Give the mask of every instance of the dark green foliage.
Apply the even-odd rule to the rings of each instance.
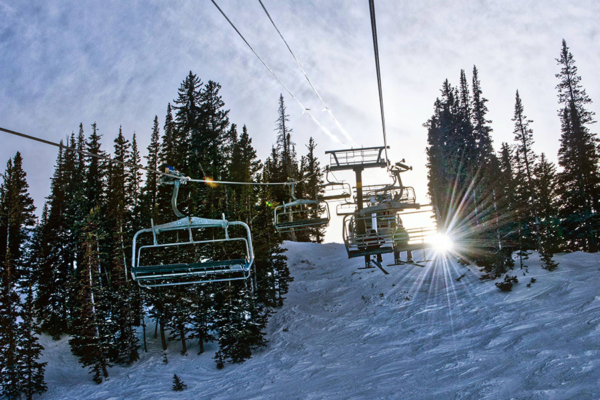
[[[557,61],[561,68],[560,73],[555,76],[561,81],[557,84],[559,103],[561,107],[558,111],[562,128],[561,143],[558,155],[560,166],[564,169],[558,175],[561,204],[559,212],[561,219],[562,230],[570,250],[576,250],[597,251],[600,227],[600,186],[598,140],[595,134],[591,132],[589,126],[594,122],[594,113],[586,108],[592,102],[581,84],[581,78],[578,74],[573,56],[563,39],[560,56]]]
[[[266,341],[264,331],[269,314],[268,309],[256,302],[256,298],[246,286],[238,285],[232,285],[225,296],[219,296],[217,302],[218,316],[216,320],[216,326],[218,334],[219,350],[215,356],[216,363],[219,365],[228,360],[234,363],[240,363],[250,358],[253,350],[266,346]]]
[[[93,211],[88,218],[84,232],[85,236],[82,246],[82,261],[78,266],[78,291],[75,298],[73,325],[73,334],[69,342],[72,353],[78,357],[83,367],[90,367],[90,373],[93,373],[93,380],[97,383],[101,383],[108,376],[109,358],[109,345],[111,326],[107,311],[109,305],[107,301],[108,294],[106,289],[101,286],[101,270],[99,249],[98,224],[99,217],[97,211]]]
[[[428,130],[428,185],[430,197],[439,210],[438,226],[466,245],[460,247],[465,254],[487,268],[497,263],[496,256],[503,249],[501,231],[506,220],[506,216],[499,205],[503,192],[496,187],[499,164],[492,147],[490,121],[485,117],[488,111],[476,68],[473,68],[472,96],[469,87],[465,72],[461,71],[459,88],[454,88],[447,79],[442,85],[441,96],[434,104],[434,114],[425,125]]]
[[[20,398],[23,393],[30,400],[34,393],[43,393],[46,389],[44,378],[44,363],[38,362],[42,348],[39,344],[37,335],[39,330],[33,305],[33,272],[29,250],[31,243],[30,235],[35,221],[33,201],[28,192],[28,187],[20,153],[17,153],[13,159],[9,160],[0,189],[0,252],[0,395],[10,399]],[[19,296],[18,283],[20,283],[23,299]]]
[[[73,172],[70,163],[67,163],[66,152],[60,149],[54,174],[51,183],[51,191],[41,222],[36,229],[36,245],[33,256],[38,280],[37,294],[35,302],[37,311],[40,318],[41,329],[57,340],[70,329],[70,318],[69,311],[73,295],[73,264],[76,250],[73,245],[74,239],[73,230],[75,226],[69,219],[69,214],[66,206],[69,202],[68,187],[73,186]]]
[[[536,194],[533,173],[534,166],[537,156],[532,150],[533,140],[533,130],[529,127],[533,120],[528,120],[524,113],[524,108],[518,91],[516,91],[516,98],[514,116],[512,120],[515,124],[514,132],[516,144],[516,158],[518,174],[518,184],[515,189],[520,201],[519,208],[520,222],[525,226],[529,226],[530,229],[522,236],[522,240],[527,248],[535,248],[540,252],[542,238],[541,236],[538,212],[538,200]],[[535,229],[531,229],[532,225]]]
[[[10,258],[10,250],[5,255],[0,272],[0,370],[3,374],[0,374],[0,394],[9,399],[14,399],[19,398],[22,387],[21,376],[19,368],[19,325],[17,321],[19,314],[20,300],[16,288],[16,284],[15,269]]]
[[[282,187],[233,186],[189,184],[183,187],[178,198],[182,212],[206,218],[220,218],[224,213],[229,221],[245,221],[252,228],[255,258],[252,279],[230,285],[223,283],[141,290],[128,276],[133,234],[140,229],[175,219],[171,209],[172,187],[150,172],[143,183],[136,134],[129,142],[121,128],[114,142],[113,164],[61,147],[52,181],[52,191],[44,208],[41,222],[32,234],[31,270],[24,268],[20,258],[15,259],[16,271],[35,272],[37,293],[32,313],[24,315],[30,335],[20,343],[29,349],[33,360],[42,349],[36,346],[37,328],[31,324],[36,313],[45,331],[57,338],[69,332],[71,351],[92,375],[95,382],[100,383],[107,377],[111,363],[129,364],[139,359],[139,341],[136,327],[141,326],[146,347],[146,315],[157,321],[156,335],[160,332],[165,364],[167,360],[167,338],[181,342],[183,354],[187,353],[189,339],[199,339],[199,353],[204,352],[204,343],[218,340],[220,347],[218,362],[241,362],[249,358],[254,350],[265,345],[264,330],[271,308],[282,306],[291,279],[281,245],[282,239],[274,230],[272,205],[275,191],[286,202],[290,194]],[[236,125],[230,124],[218,83],[209,80],[205,85],[191,71],[180,87],[174,108],[168,105],[162,139],[160,135],[158,118],[154,119],[146,160],[149,169],[162,169],[171,166],[192,177],[241,182],[281,182],[287,170],[294,178],[299,174],[282,98],[280,104],[282,112],[280,143],[284,159],[274,150],[274,158],[263,169],[246,126],[238,136]],[[93,124],[91,135],[86,139],[81,125],[78,136],[71,134],[69,147],[104,156],[97,124]],[[303,166],[306,174],[314,172],[303,191],[313,191],[322,176],[314,152],[315,144],[312,140]],[[223,245],[210,249],[180,250],[185,257],[230,258],[232,250]],[[175,248],[152,256],[153,262],[162,263],[180,255]],[[30,382],[38,382],[44,366],[29,362]],[[212,237],[212,232],[198,232],[198,236]],[[22,308],[29,311],[31,297]],[[314,232],[315,240],[319,239],[321,232]],[[45,389],[40,386],[27,393]]]
[[[45,347],[40,346],[38,337],[40,330],[36,322],[37,317],[34,306],[34,292],[32,282],[32,277],[27,277],[29,284],[25,289],[26,296],[23,303],[21,311],[21,322],[19,328],[19,335],[20,375],[22,383],[22,391],[27,399],[32,399],[34,394],[41,394],[47,390],[47,386],[44,380],[45,367],[47,363],[37,361]]]
[[[149,218],[154,219],[156,218],[158,210],[158,199],[159,177],[154,173],[147,171],[145,185],[142,191],[142,216],[144,216],[144,222],[147,226],[149,222]],[[151,136],[150,143],[147,149],[149,153],[145,157],[147,161],[147,168],[154,170],[159,170],[159,155],[161,150],[160,137],[160,131],[158,117],[155,115]]]
[[[495,285],[502,291],[511,291],[514,284],[518,283],[518,278],[517,280],[516,276],[511,276],[507,274],[502,282],[496,282]]]
[[[35,223],[34,207],[32,198],[28,195],[28,185],[26,181],[26,175],[23,169],[21,153],[17,152],[14,158],[8,162],[4,176],[4,181],[0,189],[0,258],[1,262],[10,262],[14,269],[14,277],[19,278],[25,259],[24,254],[30,233]]]
[[[322,190],[320,186],[323,184],[323,178],[324,174],[316,157],[315,152],[317,145],[313,138],[311,137],[307,146],[308,152],[306,156],[302,156],[300,164],[300,176],[306,179],[298,185],[299,198],[315,199],[322,194]],[[324,240],[325,228],[321,227],[312,227],[296,234],[299,241],[311,241],[320,243]],[[309,212],[307,213],[306,218],[313,219],[319,218],[324,212],[325,205],[320,205],[317,207],[311,207]]]
[[[177,374],[174,374],[173,379],[173,391],[182,391],[187,388],[187,385],[183,383],[183,381],[179,378]]]

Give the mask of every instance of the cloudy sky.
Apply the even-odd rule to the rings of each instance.
[[[213,80],[222,84],[222,95],[234,123],[247,126],[261,158],[266,158],[276,135],[274,130],[279,93],[285,94],[298,153],[304,153],[310,135],[316,139],[323,164],[327,163],[323,151],[351,146],[325,111],[258,3],[253,0],[218,0],[219,5],[286,85],[343,144],[336,143],[319,128],[254,56],[209,0],[179,1],[116,1],[0,0],[0,126],[57,142],[78,128],[80,121],[89,134],[91,124],[97,121],[106,148],[110,148],[121,124],[128,138],[136,131],[142,150],[147,146],[154,116],[158,115],[162,126],[167,104],[176,97],[177,88],[190,69],[204,81]],[[592,0],[568,1],[421,1],[377,0],[376,4],[379,44],[391,159],[404,159],[416,169],[404,176],[405,183],[416,187],[418,199],[426,203],[426,131],[422,125],[431,115],[441,84],[447,78],[456,85],[462,68],[466,70],[470,79],[473,66],[477,66],[490,113],[495,148],[505,141],[512,142],[514,94],[519,89],[527,116],[534,121],[535,150],[556,161],[560,135],[555,75],[559,69],[556,63],[563,37],[573,53],[584,85],[592,100],[600,102],[600,26],[600,3]],[[381,125],[367,0],[289,1],[262,0],[318,90],[354,142],[365,147],[382,145]],[[7,160],[21,150],[32,193],[39,209],[49,192],[49,182],[56,156],[56,149],[0,133],[0,160],[2,171]],[[372,174],[373,184],[382,179]],[[598,102],[590,106],[598,113]]]

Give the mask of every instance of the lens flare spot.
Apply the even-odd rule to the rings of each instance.
[[[444,254],[449,252],[453,250],[454,246],[453,242],[451,238],[445,234],[437,233],[432,239],[432,244],[434,249],[436,253],[440,254]]]
[[[219,184],[215,183],[213,179],[209,177],[205,177],[206,182],[205,182],[207,186],[208,186],[212,188],[216,188],[218,185]]]

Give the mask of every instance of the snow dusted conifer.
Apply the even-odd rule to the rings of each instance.
[[[301,158],[301,171],[300,176],[309,178],[298,185],[298,190],[302,198],[312,199],[322,194],[322,190],[319,186],[323,184],[323,172],[320,166],[320,163],[315,155],[316,143],[311,136],[307,146],[308,151],[306,155]],[[312,241],[318,243],[322,243],[325,232],[325,228],[321,227],[314,227],[298,232],[298,241]],[[318,218],[324,207],[320,206],[319,208],[312,208],[309,212],[308,218]]]
[[[19,399],[22,388],[21,373],[19,366],[19,327],[17,321],[19,314],[20,301],[19,296],[16,290],[14,265],[12,264],[10,250],[5,253],[4,260],[2,260],[0,272],[0,394],[8,399]]]
[[[21,390],[28,400],[32,399],[34,394],[41,394],[47,390],[47,386],[44,380],[46,362],[39,362],[38,360],[44,348],[40,345],[38,336],[40,331],[36,321],[37,318],[34,306],[34,300],[33,279],[31,271],[28,271],[29,276],[26,280],[27,284],[24,289],[26,295],[21,310],[21,322],[19,326],[19,351],[21,384],[22,386]]]
[[[584,250],[594,252],[598,250],[600,226],[600,179],[599,167],[600,161],[600,154],[597,147],[598,143],[596,135],[590,131],[590,125],[594,123],[594,112],[590,111],[586,106],[592,102],[581,84],[581,78],[578,73],[573,56],[563,39],[560,57],[556,60],[562,69],[556,76],[560,81],[557,86],[560,108],[558,112],[562,127],[561,143],[558,155],[559,165],[564,169],[558,174],[561,203],[560,212],[563,232],[571,250]]]
[[[514,130],[515,140],[517,141],[516,150],[518,157],[515,159],[522,164],[518,166],[518,171],[523,171],[523,175],[520,181],[522,185],[519,189],[522,193],[523,201],[521,218],[525,221],[534,226],[534,231],[530,228],[528,232],[530,234],[534,233],[537,241],[537,249],[541,252],[542,241],[540,225],[538,213],[538,200],[536,194],[533,174],[533,170],[537,157],[532,148],[533,142],[533,131],[529,126],[533,121],[528,119],[524,114],[524,108],[518,90],[516,96],[514,115],[512,120],[515,124]]]
[[[177,374],[174,374],[173,379],[173,391],[182,391],[187,388],[187,386],[181,379]]]
[[[16,289],[20,277],[25,284],[32,285],[27,253],[32,227],[35,222],[33,201],[28,192],[28,186],[22,165],[23,161],[18,151],[14,158],[8,161],[0,189],[0,387],[0,394],[9,399],[19,398],[22,391],[31,389],[29,372],[35,374],[36,361],[39,356],[39,350],[36,337],[32,337],[35,327],[32,304],[33,300],[31,290],[23,305]],[[43,385],[43,368],[41,374],[41,382]]]
[[[97,383],[101,383],[108,375],[108,368],[110,364],[108,358],[109,347],[108,342],[110,329],[105,324],[105,316],[106,308],[105,295],[100,283],[100,260],[98,230],[98,211],[93,211],[88,218],[84,229],[85,237],[82,246],[82,261],[78,268],[78,274],[79,280],[75,306],[73,310],[74,316],[72,337],[69,341],[72,353],[77,356],[83,367],[90,367],[90,373],[93,373],[93,380]]]
[[[157,211],[158,193],[159,183],[159,178],[157,174],[152,172],[147,172],[146,175],[145,184],[142,191],[142,216],[143,220],[146,225],[150,222],[150,218],[155,218]],[[149,145],[147,146],[148,154],[149,155],[145,156],[147,163],[147,168],[154,170],[159,170],[159,155],[161,150],[159,122],[157,116],[155,116]]]
[[[264,329],[269,315],[268,309],[255,302],[255,298],[246,285],[236,284],[234,289],[230,286],[226,296],[221,297],[216,326],[218,332],[219,350],[215,356],[218,367],[228,360],[234,363],[240,363],[250,358],[254,350],[266,345]]]

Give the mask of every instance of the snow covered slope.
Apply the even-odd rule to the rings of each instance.
[[[129,367],[113,367],[107,382],[98,386],[70,353],[66,338],[56,343],[44,337],[45,360],[49,362],[46,375],[49,390],[42,399],[242,399],[253,398],[276,399],[364,398],[433,399],[600,399],[600,255],[577,253],[555,257],[561,266],[553,273],[542,270],[536,255],[531,257],[527,276],[520,270],[514,270],[520,281],[510,293],[501,292],[490,282],[481,282],[476,268],[440,262],[428,264],[426,268],[399,266],[388,268],[390,276],[378,270],[357,270],[362,260],[347,260],[343,246],[339,244],[286,243],[293,281],[284,307],[273,316],[269,326],[269,345],[244,364],[238,365],[227,364],[224,370],[217,370],[212,359],[217,346],[209,343],[207,352],[197,357],[197,343],[186,356],[181,357],[179,343],[169,342],[169,364],[163,364],[160,344],[152,338],[149,343],[149,354],[142,353],[142,360]],[[171,387],[174,372],[189,386],[184,392],[172,392]],[[536,282],[526,287],[533,276]]]

